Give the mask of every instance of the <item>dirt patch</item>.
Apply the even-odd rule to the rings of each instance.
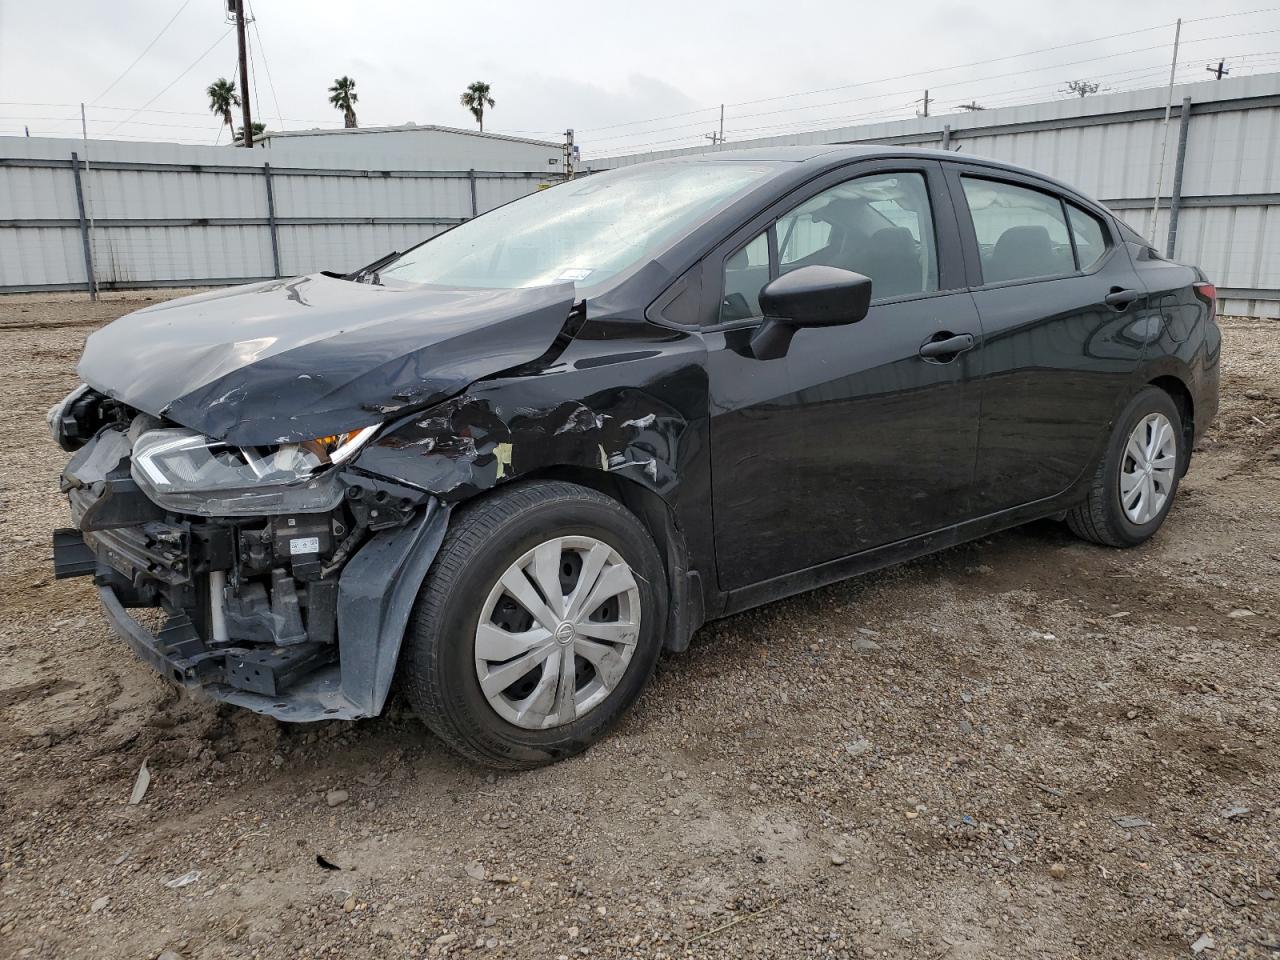
[[[719,622],[700,632],[688,654],[664,659],[652,686],[615,735],[582,757],[533,773],[495,777],[452,757],[400,708],[381,720],[293,727],[180,695],[111,638],[87,583],[51,580],[49,530],[68,521],[55,481],[65,456],[46,440],[43,413],[74,384],[73,365],[93,325],[146,303],[116,294],[94,306],[74,296],[0,299],[4,456],[0,464],[0,845],[0,957],[154,957],[169,949],[186,958],[491,956],[516,958],[673,957],[1175,958],[1208,933],[1216,947],[1201,957],[1280,956],[1280,323],[1227,321],[1223,406],[1162,533],[1137,551],[1110,551],[1078,542],[1057,524],[1041,523]],[[127,803],[144,759],[152,781],[141,805]]]

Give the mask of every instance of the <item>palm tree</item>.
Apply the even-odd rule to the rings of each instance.
[[[336,79],[329,89],[329,102],[344,113],[344,128],[354,128],[358,127],[356,114],[353,105],[359,100],[355,90],[355,80],[345,75]]]
[[[257,121],[252,121],[251,126],[255,145],[259,143],[262,136],[265,132],[265,124]],[[239,146],[243,146],[243,127],[235,131],[235,135],[233,139],[233,144]]]
[[[490,86],[487,82],[478,81],[470,84],[460,98],[460,103],[470,111],[479,124],[480,132],[483,132],[483,120],[486,107],[491,108],[495,107],[495,102],[490,93]]]
[[[218,79],[208,87],[206,92],[210,99],[209,104],[211,112],[222,117],[223,123],[234,131],[234,123],[232,113],[232,108],[241,104],[240,98],[236,92],[233,84],[224,77]]]

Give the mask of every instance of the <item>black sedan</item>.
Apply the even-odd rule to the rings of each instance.
[[[90,336],[78,370],[84,383],[49,413],[53,437],[73,455],[62,477],[75,526],[54,532],[58,576],[92,575],[112,626],[134,652],[173,682],[287,721],[369,717],[380,713],[397,673],[417,714],[450,746],[483,763],[518,768],[568,756],[599,738],[638,697],[662,649],[682,651],[703,622],[1037,518],[1060,517],[1081,537],[1116,548],[1141,544],[1162,525],[1197,440],[1216,414],[1220,344],[1213,287],[1197,269],[1168,261],[1100,204],[1049,178],[991,161],[902,148],[815,147],[732,152],[632,166],[567,182],[505,206],[350,275],[324,273],[187,297],[129,315]],[[163,607],[169,619],[155,632],[127,613],[130,607]]]

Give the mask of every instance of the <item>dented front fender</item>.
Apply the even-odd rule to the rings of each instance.
[[[705,419],[705,371],[688,356],[677,358],[662,350],[608,364],[577,369],[571,357],[564,357],[553,369],[533,375],[478,382],[458,396],[394,424],[358,458],[359,468],[426,490],[446,502],[460,502],[506,482],[554,467],[576,467],[626,477],[671,500],[699,443],[690,448],[691,423]]]

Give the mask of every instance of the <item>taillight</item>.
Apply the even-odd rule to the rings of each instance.
[[[1194,284],[1194,291],[1197,297],[1206,303],[1209,311],[1209,316],[1208,318],[1211,322],[1216,320],[1217,294],[1215,285],[1207,282],[1198,282]]]

